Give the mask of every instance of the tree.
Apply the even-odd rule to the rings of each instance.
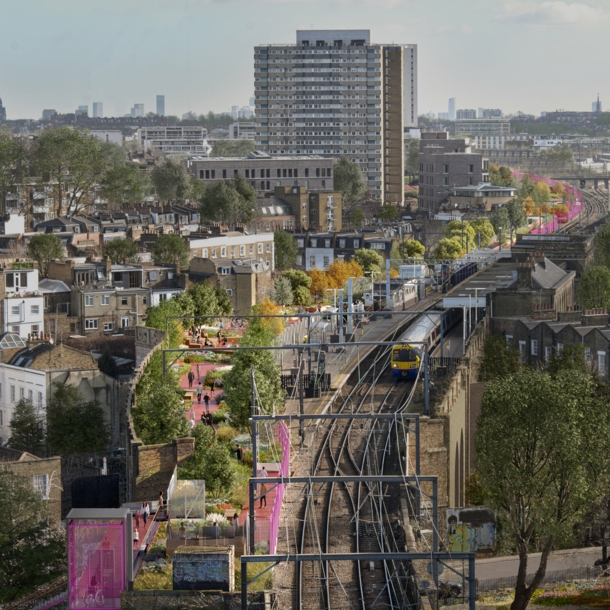
[[[610,268],[610,220],[598,230],[595,239],[595,261],[597,265],[602,265]]]
[[[104,245],[104,254],[108,256],[112,264],[116,265],[126,263],[133,263],[138,262],[138,245],[131,238],[122,238],[110,241]]]
[[[423,258],[425,251],[425,246],[415,239],[408,239],[399,243],[395,248],[397,256],[392,255],[392,258],[398,258],[402,259],[413,258]]]
[[[104,176],[100,182],[100,195],[105,199],[115,204],[119,207],[133,206],[143,201],[149,193],[151,186],[149,174],[138,167],[133,165],[119,164],[109,170]]]
[[[420,139],[412,139],[408,141],[407,148],[407,152],[405,160],[405,175],[414,178],[418,176],[419,172],[419,155]]]
[[[181,438],[189,436],[190,427],[184,413],[177,387],[174,380],[169,378],[161,378],[157,383],[153,384],[143,392],[138,395],[137,406],[132,409],[132,415],[136,433],[145,444],[162,444],[171,442],[174,438]]]
[[[306,272],[300,270],[290,269],[282,272],[282,277],[286,278],[291,282],[293,293],[298,287],[302,286],[306,288],[310,287],[312,281]]]
[[[224,288],[215,287],[208,281],[204,281],[194,284],[189,290],[189,294],[193,300],[193,315],[198,316],[217,316],[230,315],[232,312],[232,306],[230,297]]]
[[[370,249],[360,249],[355,252],[353,257],[363,270],[365,274],[373,272],[381,271],[384,264],[384,257],[374,250]]]
[[[528,197],[532,196],[535,187],[535,183],[529,174],[524,174],[517,189],[517,197],[522,200],[524,200]]]
[[[551,187],[551,191],[555,194],[557,195],[561,195],[565,192],[565,188],[561,182],[555,182],[555,184]]]
[[[99,370],[104,373],[112,377],[117,377],[118,375],[119,369],[108,345],[106,344],[100,357],[97,362]]]
[[[291,267],[296,263],[297,252],[298,252],[296,244],[291,234],[281,230],[274,231],[274,246],[275,268],[279,270]]]
[[[508,214],[508,218],[511,241],[514,233],[520,228],[527,225],[527,217],[521,201],[517,198],[513,198],[504,205]]]
[[[151,180],[155,190],[160,199],[170,202],[174,202],[186,199],[189,197],[191,190],[191,183],[189,175],[184,165],[174,159],[168,158],[163,162],[155,166],[151,174]]]
[[[555,543],[565,542],[572,537],[574,526],[589,507],[602,498],[608,487],[602,483],[608,477],[608,460],[598,458],[607,454],[609,448],[610,422],[603,395],[592,377],[568,372],[554,378],[544,372],[525,370],[510,377],[497,379],[488,386],[484,394],[475,439],[477,467],[491,507],[507,516],[505,522],[519,556],[519,565],[512,610],[525,610],[533,593],[539,586],[545,574],[549,554]],[[539,567],[527,585],[527,566],[529,552],[534,546],[542,551]]]
[[[0,201],[2,211],[6,209],[6,197],[15,185],[21,181],[25,172],[26,158],[26,148],[24,142],[21,138],[15,138],[9,132],[0,131]]]
[[[450,221],[445,229],[445,236],[450,239],[455,238],[459,239],[462,245],[462,250],[467,251],[465,250],[471,251],[476,248],[475,236],[475,232],[468,222],[464,222],[458,220]]]
[[[274,287],[274,301],[282,305],[287,306],[291,305],[293,302],[293,294],[292,287],[291,283],[289,279],[285,277],[281,277],[276,280]]]
[[[0,563],[0,602],[8,602],[30,591],[35,587],[56,578],[66,572],[66,531],[59,525],[50,525],[48,517],[48,502],[32,487],[32,479],[22,477],[7,469],[0,469],[0,555],[3,559]]]
[[[31,400],[25,399],[21,399],[15,406],[12,418],[10,424],[11,435],[8,442],[9,447],[14,449],[31,453],[40,457],[43,455],[46,441],[45,432],[44,418],[39,415]]]
[[[212,429],[208,426],[199,425],[194,428],[195,446],[194,456],[182,465],[179,471],[180,479],[190,479],[205,480],[207,492],[213,497],[218,497],[223,494],[230,492],[235,482],[236,473],[232,466],[228,447],[224,444],[217,441]]]
[[[28,256],[38,263],[38,268],[41,279],[48,277],[48,272],[49,264],[52,260],[59,259],[63,259],[63,248],[61,240],[54,234],[38,234],[29,239],[28,246]]]
[[[251,381],[253,368],[256,388],[256,404],[262,414],[282,411],[284,403],[284,392],[281,387],[280,369],[272,351],[263,349],[236,352],[231,358],[232,369],[231,374],[226,377],[224,382],[225,398],[228,408],[231,424],[241,430],[250,430],[249,419],[251,415]],[[253,324],[242,337],[241,345],[251,347],[264,347],[270,345],[273,335],[261,319],[260,324]]]
[[[242,176],[238,174],[233,181],[234,187],[239,196],[238,222],[245,224],[253,220],[257,216],[258,212],[256,204],[257,192],[255,188]]]
[[[352,210],[350,217],[350,221],[353,226],[358,227],[362,227],[366,218],[362,209],[357,207]]]
[[[495,233],[502,242],[508,241],[510,234],[510,217],[507,208],[503,206],[495,206],[492,211],[490,220]]]
[[[491,184],[495,186],[510,187],[514,185],[514,181],[512,177],[512,173],[511,169],[505,166],[497,167],[499,166],[495,165],[490,167],[489,172],[489,179]]]
[[[244,157],[255,151],[255,142],[248,140],[216,140],[213,145],[210,157]]]
[[[267,297],[252,308],[252,314],[260,316],[280,316],[282,313],[282,308],[275,302],[268,297]],[[275,337],[282,333],[285,327],[283,319],[280,317],[265,317],[257,320],[259,326],[264,329],[266,333],[269,333],[271,337]]]
[[[569,164],[573,162],[574,158],[572,150],[568,144],[559,144],[547,150],[543,153],[549,161],[554,161],[563,164]]]
[[[532,191],[531,197],[536,204],[540,207],[548,201],[550,197],[551,190],[547,183],[541,180],[542,181],[537,182]]]
[[[294,292],[294,298],[293,302],[295,305],[306,306],[310,305],[312,301],[311,296],[312,292],[307,288],[303,286],[299,286]]]
[[[307,272],[311,282],[308,292],[315,297],[322,298],[326,297],[326,290],[330,288],[330,283],[328,274],[325,271],[314,269]]]
[[[85,402],[77,387],[57,382],[53,384],[55,389],[47,407],[47,440],[50,453],[54,455],[67,455],[83,453],[104,452],[110,442],[110,438],[107,422],[102,408],[97,401]]]
[[[395,222],[398,217],[398,211],[397,207],[393,205],[387,204],[380,207],[378,215],[379,219],[385,222]]]
[[[223,181],[206,190],[201,200],[200,215],[202,221],[213,222],[223,222],[233,225],[240,223],[249,223],[256,215],[256,192],[243,177],[237,175],[233,182]]]
[[[176,264],[178,271],[188,266],[190,257],[190,252],[186,241],[178,235],[172,234],[160,235],[153,245],[152,252],[155,263]]]
[[[444,238],[440,240],[434,250],[433,257],[438,260],[452,260],[460,257],[464,251],[461,240],[460,238],[453,237],[451,238]]]
[[[506,338],[495,335],[489,335],[485,340],[483,351],[483,357],[479,371],[479,381],[493,381],[493,380],[507,377],[516,373],[520,370],[519,351],[507,342]]]
[[[344,206],[348,206],[355,203],[361,199],[366,190],[366,184],[360,168],[356,163],[351,161],[346,157],[341,157],[339,161],[334,168],[334,189],[342,193]]]
[[[161,330],[165,333],[167,321],[168,333],[167,340],[169,348],[176,348],[183,342],[183,332],[179,320],[173,319],[168,320],[167,317],[183,316],[185,312],[182,304],[177,299],[173,298],[168,300],[160,302],[159,305],[149,308],[146,313],[146,327]],[[193,315],[193,310],[188,314]]]
[[[556,350],[549,362],[547,368],[548,373],[554,378],[562,372],[569,371],[573,373],[588,374],[589,370],[585,357],[584,345],[580,344],[564,345],[561,350]]]
[[[115,165],[117,158],[114,152],[116,145],[103,146],[101,141],[84,131],[67,127],[60,127],[46,130],[35,140],[34,161],[38,174],[42,176],[44,182],[51,182],[55,188],[58,207],[55,212],[58,217],[63,215],[61,208],[64,200],[67,204],[66,215],[72,215],[82,210],[94,189],[101,181],[108,170]]]
[[[610,306],[610,270],[608,267],[599,266],[588,269],[581,277],[578,289],[578,300],[584,309],[602,308],[607,310]]]
[[[363,268],[354,258],[348,262],[340,259],[335,259],[326,272],[329,288],[343,288],[350,277],[364,277],[364,272]]]
[[[470,227],[472,228],[475,234],[475,242],[478,246],[479,242],[481,246],[487,246],[491,244],[495,235],[495,231],[493,226],[487,218],[480,219],[476,219],[469,222]]]

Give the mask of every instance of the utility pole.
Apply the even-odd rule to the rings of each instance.
[[[255,418],[256,414],[256,395],[255,372],[255,367],[251,366],[251,404],[252,426],[252,475],[255,479],[258,473],[257,468],[257,421]],[[249,545],[251,554],[255,554],[255,500],[256,484],[249,484]]]

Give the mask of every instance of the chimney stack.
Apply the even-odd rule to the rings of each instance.
[[[532,270],[533,264],[535,264],[533,260],[529,259],[524,263],[517,263],[517,291],[532,291]]]

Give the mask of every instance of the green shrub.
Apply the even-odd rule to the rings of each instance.
[[[213,423],[219,424],[227,422],[226,421],[226,408],[222,408],[222,406],[218,409],[212,413],[212,417]]]
[[[216,432],[216,437],[220,442],[229,443],[239,434],[239,431],[232,427],[226,424],[220,424]]]

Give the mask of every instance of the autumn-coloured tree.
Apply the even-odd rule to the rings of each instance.
[[[324,297],[326,293],[326,289],[330,287],[329,282],[328,274],[324,271],[314,269],[307,272],[312,281],[309,289],[312,296],[320,297]]]
[[[561,195],[563,194],[565,190],[563,185],[559,182],[556,182],[551,189],[551,190],[554,194]]]
[[[348,262],[341,260],[335,260],[329,267],[326,273],[329,288],[340,288],[344,287],[349,277],[363,277],[364,275],[363,269],[355,260],[351,260]]]
[[[281,315],[282,307],[267,297],[252,308],[253,315]],[[267,329],[275,336],[279,335],[284,329],[284,322],[282,318],[260,318],[260,324]]]
[[[532,192],[531,196],[535,203],[539,205],[549,200],[550,196],[551,190],[547,183],[541,180],[542,181],[537,182]]]
[[[523,204],[525,209],[528,216],[532,216],[532,210],[536,207],[536,203],[534,201],[531,197],[527,197],[524,201]]]

